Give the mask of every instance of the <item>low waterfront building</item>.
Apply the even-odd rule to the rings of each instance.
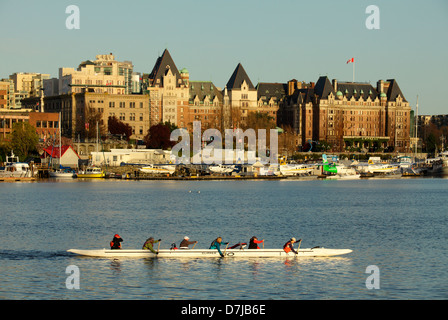
[[[104,151],[92,152],[90,157],[93,165],[100,166],[119,166],[123,164],[159,164],[168,163],[172,161],[171,156],[171,151],[164,150],[160,149],[112,149],[109,151]]]
[[[61,147],[57,146],[50,146],[44,149],[41,158],[41,163],[45,165],[49,165],[57,169],[60,165],[65,167],[78,168],[78,161],[80,158],[76,151],[70,146],[62,145]]]

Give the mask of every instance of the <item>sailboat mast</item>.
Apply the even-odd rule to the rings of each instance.
[[[59,147],[59,166],[61,169],[61,152],[62,144],[61,127],[61,114],[59,111],[59,136],[60,140]]]
[[[415,154],[417,153],[418,139],[418,131],[417,133],[418,127],[418,94],[417,96],[416,108],[415,125]]]
[[[98,154],[99,149],[98,151],[99,136],[98,127],[98,121],[96,124],[96,135],[97,133],[96,142],[96,151]]]

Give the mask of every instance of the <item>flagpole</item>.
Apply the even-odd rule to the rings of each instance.
[[[353,84],[355,81],[355,61],[353,58]]]

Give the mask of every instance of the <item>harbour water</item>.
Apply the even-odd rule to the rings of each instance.
[[[448,299],[446,270],[448,246],[448,179],[429,178],[425,179],[384,179],[337,181],[310,181],[288,180],[264,181],[150,181],[82,180],[0,184],[1,221],[0,230],[2,245],[0,252],[0,299],[41,300],[101,299],[224,300],[411,299]],[[104,259],[75,256],[66,252],[69,248],[87,249],[106,248],[116,232],[124,239],[123,248],[139,249],[149,236],[162,239],[160,248],[169,248],[174,241],[177,245],[185,235],[198,242],[195,248],[207,248],[218,235],[230,243],[247,242],[254,235],[265,240],[265,248],[279,248],[292,236],[303,239],[301,247],[350,248],[353,253],[334,258],[242,259]],[[68,265],[79,267],[80,289],[66,287]],[[370,266],[377,266],[378,288],[368,289],[365,282],[371,274],[365,271]]]

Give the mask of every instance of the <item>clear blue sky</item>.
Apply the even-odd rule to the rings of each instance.
[[[59,67],[77,67],[82,60],[94,59],[97,54],[113,53],[118,61],[129,60],[133,62],[135,71],[149,73],[159,55],[168,48],[178,68],[187,67],[191,80],[211,80],[220,88],[226,84],[237,64],[242,63],[254,85],[259,82],[285,82],[293,78],[305,82],[316,81],[321,74],[342,81],[352,81],[352,65],[345,63],[350,58],[355,57],[355,80],[376,84],[377,80],[395,78],[413,109],[419,94],[419,114],[448,114],[446,77],[448,72],[448,1],[444,0],[324,0],[318,1],[286,0],[228,0],[224,1],[202,0],[140,0],[136,1],[74,0],[68,1],[0,0],[0,29],[2,33],[0,56],[0,78],[6,78],[14,72],[31,72],[48,73],[57,78]],[[364,24],[368,16],[365,12],[368,5],[377,5],[380,11],[380,30],[368,30]],[[68,30],[65,24],[68,15],[64,12],[68,5],[77,5],[80,10],[80,30]]]

